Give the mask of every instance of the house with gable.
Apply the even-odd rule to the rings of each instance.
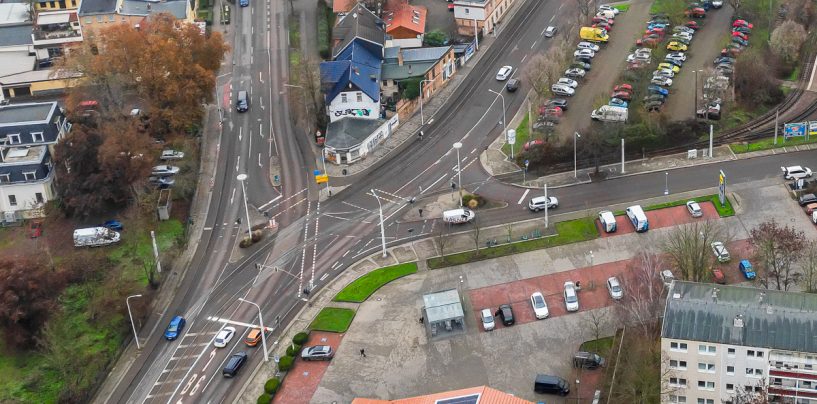
[[[386,48],[394,46],[398,46],[404,48],[417,48],[422,47],[425,30],[427,10],[424,6],[414,6],[409,4],[407,0],[389,0],[386,4],[383,13],[383,19],[386,26]]]

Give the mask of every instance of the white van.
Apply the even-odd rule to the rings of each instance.
[[[629,219],[635,228],[636,232],[644,232],[648,231],[649,227],[648,220],[641,206],[639,205],[634,205],[626,208],[626,213]]]
[[[606,210],[599,212],[598,217],[600,223],[603,230],[607,233],[611,233],[616,231],[617,225],[615,217],[613,213],[609,210]]]
[[[118,243],[121,239],[120,233],[109,229],[105,227],[94,227],[90,228],[74,229],[73,238],[75,247],[95,247],[108,245]]]
[[[628,108],[624,107],[620,107],[608,105],[605,105],[591,112],[591,119],[593,120],[607,122],[626,122],[628,118]]]
[[[469,209],[465,208],[458,209],[450,210],[443,212],[443,221],[447,223],[457,224],[462,223],[467,223],[475,218],[475,213]]]

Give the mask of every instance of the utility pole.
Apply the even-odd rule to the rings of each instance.
[[[549,209],[547,207],[548,202],[547,191],[547,183],[545,183],[544,186],[544,193],[546,206],[545,213],[545,228],[547,229],[549,225],[548,213]]]
[[[625,141],[623,137],[621,140],[621,173],[624,174],[625,172]]]
[[[778,135],[778,126],[779,112],[779,108],[776,112],[775,119],[774,138],[774,145],[777,145]]]
[[[150,233],[152,241],[152,246],[157,273],[161,273],[161,263],[159,257],[159,253],[158,246],[156,241],[155,232],[151,229]]]

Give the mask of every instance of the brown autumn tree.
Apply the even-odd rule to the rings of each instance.
[[[151,15],[149,20],[138,28],[127,24],[115,24],[89,36],[82,44],[76,47],[67,55],[61,68],[82,73],[77,89],[71,91],[67,105],[70,111],[79,101],[90,99],[98,101],[102,117],[127,115],[127,101],[138,99],[149,121],[152,134],[158,137],[187,130],[198,123],[203,117],[203,103],[212,101],[216,72],[228,48],[220,33],[216,32],[203,36],[196,26],[179,22],[169,14]]]
[[[48,318],[50,313],[57,308],[56,299],[65,284],[65,278],[62,272],[57,272],[42,262],[17,257],[17,258],[0,260],[0,324],[6,340],[12,346],[25,348],[34,346],[38,331]]]

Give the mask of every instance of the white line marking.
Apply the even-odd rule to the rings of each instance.
[[[544,35],[545,32],[547,28],[548,27],[544,28],[542,32],[541,31],[540,35]],[[551,22],[553,18],[552,16],[551,20]]]
[[[230,205],[234,204],[233,203],[236,191],[236,188],[233,188],[232,194],[230,200]]]
[[[433,183],[429,186],[425,188],[427,189],[432,189],[436,184],[444,179],[449,175],[447,174],[445,174]]]
[[[530,48],[533,49],[536,45],[537,41],[534,41],[531,46]],[[523,59],[524,61],[524,58]]]
[[[549,23],[552,23],[553,19],[554,21],[555,15],[554,15],[550,18]],[[543,29],[543,35],[545,31]]]
[[[809,83],[807,89],[810,90],[814,79],[815,73],[815,69],[817,69],[817,58],[815,58],[815,63],[812,69],[812,70]]]
[[[318,281],[323,281],[328,277],[328,273],[326,273],[318,279],[320,280]]]
[[[273,203],[279,199],[282,198],[283,195],[279,195],[279,196],[271,200],[258,208],[258,210],[262,210],[269,205]]]
[[[342,256],[343,259],[344,257],[345,259],[346,255],[348,255],[350,251],[348,249]]]
[[[524,63],[525,59],[526,61],[527,55],[528,54],[524,55],[520,62],[521,63],[519,64]]]
[[[530,189],[526,189],[525,191],[519,200],[517,204],[520,205],[524,200],[530,191]]]

